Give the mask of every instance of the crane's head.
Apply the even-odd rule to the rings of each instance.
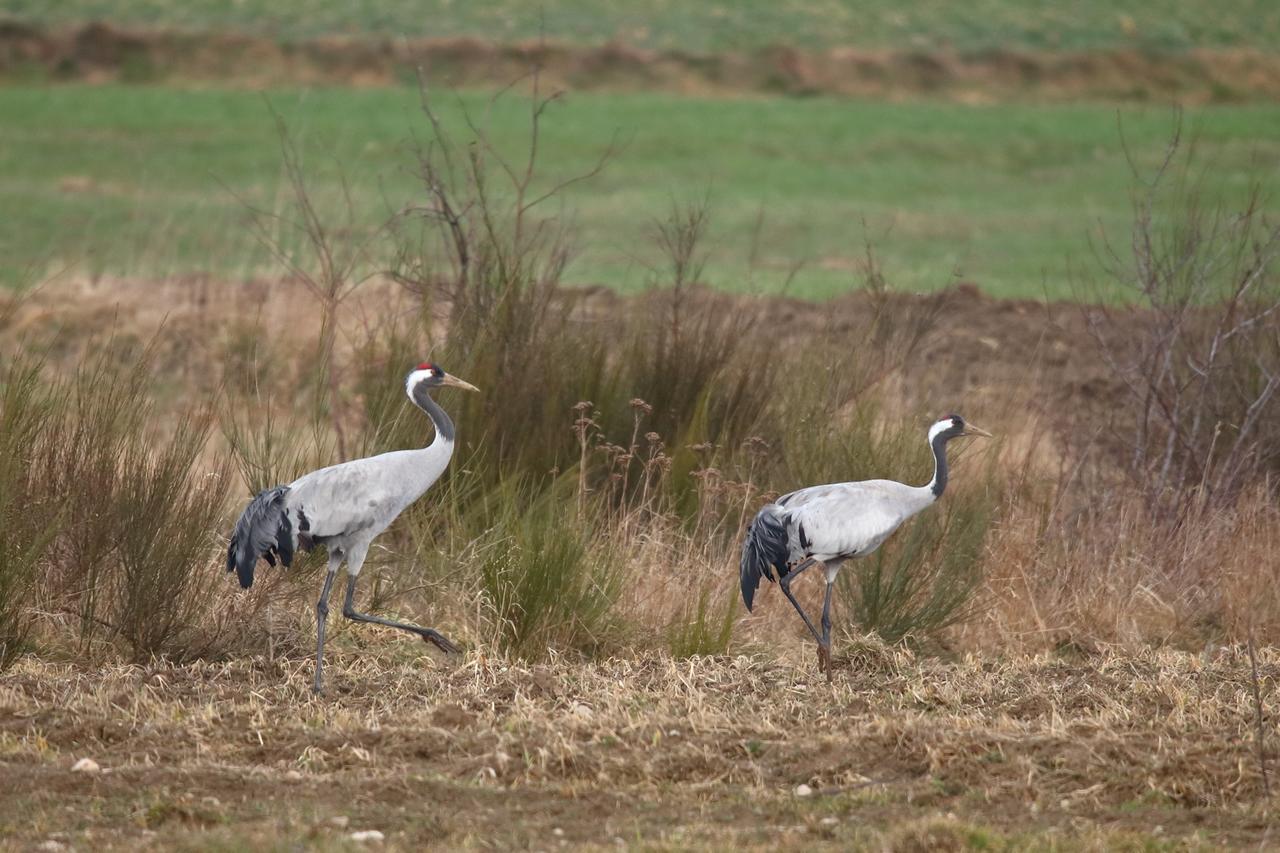
[[[476,387],[458,378],[448,374],[435,363],[422,362],[408,373],[406,380],[406,391],[412,399],[415,388],[422,387],[425,391],[440,387],[453,387],[471,391],[479,391]]]
[[[951,414],[937,421],[929,430],[929,439],[930,443],[940,436],[945,442],[957,437],[972,436],[992,437],[991,433],[966,422],[959,414]]]

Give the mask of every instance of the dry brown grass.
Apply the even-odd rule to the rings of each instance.
[[[991,607],[964,631],[966,641],[991,648],[1047,649],[1069,644],[1094,649],[1112,645],[1133,650],[1151,644],[1170,644],[1194,650],[1247,637],[1251,629],[1271,643],[1280,635],[1280,601],[1276,599],[1280,517],[1274,498],[1259,489],[1228,509],[1197,506],[1179,527],[1160,525],[1137,494],[1102,500],[1096,508],[1081,507],[1050,537],[1044,537],[1036,507],[1020,507],[1010,514],[990,544],[986,585]]]
[[[953,649],[1016,649],[1031,652],[1064,646],[1139,648],[1152,642],[1199,650],[1206,643],[1242,641],[1251,625],[1261,643],[1280,639],[1280,600],[1275,600],[1277,510],[1262,490],[1228,509],[1203,507],[1174,530],[1150,519],[1140,495],[1128,494],[1105,449],[1089,445],[1095,417],[1108,410],[1117,393],[1092,355],[1080,312],[1065,306],[1042,308],[988,300],[964,288],[942,296],[950,321],[924,335],[923,358],[867,369],[885,419],[924,409],[923,399],[940,399],[1002,435],[999,444],[964,456],[946,506],[973,504],[994,483],[1007,493],[983,551],[984,584],[976,617],[951,630],[946,640]],[[157,386],[166,388],[160,407],[178,411],[189,402],[185,384],[201,392],[222,381],[257,393],[248,410],[260,414],[270,401],[289,400],[319,330],[319,313],[303,286],[286,280],[238,283],[204,280],[171,284],[145,281],[67,282],[40,290],[11,312],[0,346],[9,352],[16,342],[66,341],[52,350],[52,369],[71,367],[85,356],[86,330],[109,328],[144,342],[157,335]],[[725,471],[710,457],[696,479],[701,509],[693,523],[645,511],[616,521],[617,547],[635,579],[622,593],[622,607],[659,645],[673,615],[687,612],[705,595],[714,618],[734,602],[736,518],[768,494],[744,466]],[[469,555],[477,544],[466,539],[418,541],[412,531],[372,566],[394,582],[385,595],[397,608],[445,624],[468,641],[492,641],[481,605],[442,603],[441,586],[423,575],[424,562],[443,560],[454,574],[479,573]],[[805,345],[814,354],[850,337],[876,308],[864,297],[817,307],[783,300],[755,307],[783,320],[773,330],[783,350]],[[367,284],[354,296],[337,339],[341,360],[354,365],[381,319],[418,316],[389,282]],[[738,645],[780,635],[801,643],[799,623],[779,596],[733,634]],[[304,647],[309,627],[288,609],[304,606],[315,592],[305,583],[299,588],[276,584],[271,595],[292,597],[278,605],[276,641]],[[627,315],[632,307],[609,292],[571,294],[574,321],[589,324]],[[875,466],[849,476],[927,477],[927,451],[909,433],[901,471]],[[353,435],[361,432],[359,376],[349,369],[342,378]],[[263,598],[227,609],[238,620],[215,630],[245,630],[262,612]],[[278,332],[269,340],[246,340],[236,322],[247,315]],[[687,310],[730,309],[729,297],[695,294]],[[930,309],[911,297],[891,297],[888,310],[911,316]],[[404,441],[427,434],[410,411]],[[797,591],[806,602],[818,585],[801,582]],[[827,428],[819,423],[794,432],[815,435]],[[216,440],[208,452],[211,469],[221,451]],[[419,340],[425,353],[438,327]],[[608,439],[626,445],[629,436],[614,432]],[[566,410],[562,422],[566,433],[575,414]],[[271,482],[299,472],[280,470]],[[463,600],[475,590],[453,590]],[[823,476],[801,470],[792,477]]]
[[[480,649],[449,665],[399,639],[346,630],[335,643],[331,673],[338,696],[322,701],[310,696],[310,661],[302,658],[248,658],[221,664],[86,667],[27,659],[0,684],[0,824],[10,848],[52,839],[116,850],[144,843],[192,848],[305,843],[339,847],[350,829],[379,829],[391,848],[613,846],[656,848],[923,849],[936,837],[954,849],[997,846],[1067,848],[1150,844],[1194,847],[1266,843],[1270,815],[1253,756],[1248,657],[1236,646],[1205,656],[1169,651],[1064,659],[1045,655],[939,661],[861,640],[830,687],[804,664],[746,655],[681,660],[651,654],[584,664],[513,665]],[[1280,656],[1267,650],[1260,660],[1265,693],[1280,672]],[[102,765],[98,776],[71,772],[83,756]],[[350,819],[346,831],[329,822],[337,815]],[[802,783],[815,794],[795,796]]]

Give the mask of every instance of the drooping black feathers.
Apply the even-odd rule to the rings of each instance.
[[[284,501],[290,487],[278,486],[261,492],[252,499],[237,522],[228,548],[227,571],[236,571],[241,586],[248,589],[252,584],[257,560],[261,557],[274,567],[277,559],[286,567],[291,564],[295,548],[293,527]],[[305,515],[299,513],[301,518],[300,531],[304,535],[309,527]]]
[[[740,581],[743,600],[749,612],[752,608],[754,596],[762,576],[773,582],[787,573],[787,565],[789,553],[784,511],[775,505],[768,505],[761,510],[750,525],[743,545],[740,566]]]

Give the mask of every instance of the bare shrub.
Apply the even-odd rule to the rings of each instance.
[[[542,477],[565,463],[572,451],[572,437],[563,430],[563,416],[578,399],[600,397],[607,377],[605,353],[598,335],[574,333],[570,302],[560,297],[558,286],[571,251],[564,221],[539,215],[567,186],[599,173],[613,152],[610,147],[587,172],[548,184],[538,172],[542,121],[561,93],[544,94],[537,71],[530,76],[529,121],[523,159],[511,159],[500,151],[480,119],[463,109],[467,132],[461,139],[443,125],[423,88],[423,111],[432,129],[431,140],[417,151],[417,169],[424,201],[405,210],[394,222],[399,248],[391,274],[429,307],[438,307],[444,335],[432,354],[441,365],[483,389],[483,396],[456,404],[457,418],[469,427],[461,433],[473,473],[490,485],[526,470]]]
[[[277,131],[281,146],[282,165],[288,188],[288,205],[282,210],[267,210],[243,201],[250,215],[250,226],[256,238],[295,279],[304,285],[319,307],[321,320],[316,350],[303,375],[311,389],[312,420],[328,417],[340,458],[348,456],[345,409],[340,391],[343,367],[337,356],[338,314],[355,291],[381,270],[375,259],[376,249],[388,230],[386,225],[361,233],[358,215],[344,175],[339,175],[343,195],[338,214],[323,213],[308,185],[303,161],[295,140],[282,118],[275,113]]]
[[[1230,504],[1247,488],[1277,473],[1280,463],[1280,310],[1280,228],[1268,221],[1261,189],[1255,186],[1236,211],[1206,202],[1189,154],[1176,133],[1156,174],[1137,191],[1128,257],[1108,245],[1104,259],[1109,282],[1125,303],[1090,311],[1090,326],[1105,361],[1126,390],[1126,405],[1117,417],[1113,432],[1125,450],[1124,468],[1159,517],[1178,521],[1201,491],[1215,507]]]

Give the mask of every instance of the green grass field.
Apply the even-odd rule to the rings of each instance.
[[[627,291],[643,285],[661,256],[651,242],[653,224],[675,200],[712,199],[709,283],[731,290],[777,289],[794,263],[804,264],[790,292],[813,298],[840,292],[854,284],[865,238],[875,244],[891,283],[903,289],[935,289],[961,276],[1000,296],[1069,296],[1068,263],[1089,265],[1089,238],[1103,231],[1124,242],[1132,182],[1118,127],[1141,163],[1155,163],[1173,125],[1169,110],[1110,106],[965,106],[922,103],[878,104],[819,99],[704,100],[656,94],[616,95],[581,94],[554,106],[544,124],[544,178],[556,181],[588,168],[616,131],[625,144],[601,175],[568,191],[562,207],[577,220],[580,253],[567,278],[573,283],[604,283]],[[337,199],[340,169],[350,181],[363,228],[414,197],[408,141],[427,132],[412,90],[281,91],[270,93],[69,86],[0,89],[0,202],[8,213],[0,238],[0,271],[8,283],[31,283],[66,270],[160,275],[199,270],[228,274],[279,270],[247,231],[246,201],[273,209],[282,199],[281,156],[268,98],[297,136],[322,206]],[[1280,109],[1267,106],[1198,109],[1185,115],[1186,131],[1197,140],[1199,164],[1212,170],[1210,185],[1228,195],[1243,193],[1252,177],[1274,182],[1280,162]],[[493,138],[519,151],[527,122],[526,103],[513,95],[490,115]],[[442,113],[457,127],[457,102],[441,97]],[[479,111],[488,99],[473,93],[462,100]]]
[[[709,51],[750,49],[780,42],[811,47],[846,46],[915,49],[949,46],[964,50],[1003,48],[1088,50],[1132,47],[1179,51],[1191,47],[1251,47],[1272,52],[1280,42],[1280,6],[1268,0],[1231,0],[1219,3],[1143,0],[1122,7],[1100,0],[1057,5],[1027,3],[1023,0],[988,0],[962,4],[933,0],[905,4],[889,0],[808,0],[674,3],[669,0],[545,0],[536,4],[510,0],[474,4],[452,0],[383,0],[377,4],[316,0],[237,0],[58,0],[2,0],[0,14],[57,24],[106,19],[121,25],[164,26],[193,30],[238,29],[296,39],[332,33],[363,33],[437,37],[465,35],[497,40],[536,38],[543,31],[557,39],[589,44],[614,39],[646,47]]]

